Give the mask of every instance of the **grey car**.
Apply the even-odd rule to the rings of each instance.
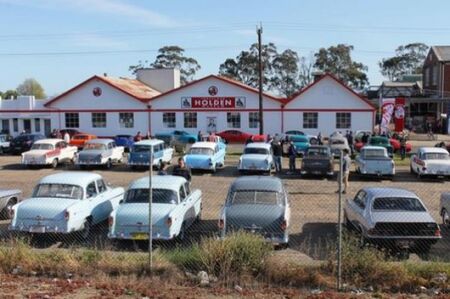
[[[404,189],[392,188],[364,188],[358,191],[354,199],[347,200],[344,209],[344,220],[348,228],[357,232],[363,242],[371,243],[387,247],[392,250],[411,251],[425,253],[429,251],[431,246],[437,242],[441,237],[440,229],[437,223],[431,216],[419,197],[414,193]]]
[[[242,230],[261,235],[268,241],[280,246],[287,246],[289,238],[290,212],[290,207],[286,191],[280,179],[274,177],[256,176],[243,176],[235,180],[230,186],[225,203],[220,214],[219,223],[220,236],[224,238],[229,232]]]
[[[326,146],[310,146],[307,150],[302,160],[301,173],[303,175],[316,175],[332,177],[334,174],[334,168],[333,157],[331,153],[330,148]]]
[[[81,168],[85,168],[89,166],[104,166],[108,169],[112,167],[113,163],[122,163],[123,159],[124,151],[124,146],[117,146],[114,140],[110,139],[93,139],[88,141],[87,141],[82,151],[78,153],[76,160],[76,164]]]
[[[22,193],[20,190],[12,189],[5,189],[1,190],[0,188],[0,219],[10,219],[10,211],[12,207],[13,206],[21,200],[21,197]]]

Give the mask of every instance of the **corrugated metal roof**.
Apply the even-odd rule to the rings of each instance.
[[[162,93],[154,89],[135,79],[123,78],[117,78],[105,76],[101,76],[102,79],[119,88],[138,98],[145,99],[149,99]]]
[[[439,61],[450,61],[450,46],[432,46],[432,49],[437,57]]]

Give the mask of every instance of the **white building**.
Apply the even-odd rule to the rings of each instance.
[[[213,75],[208,76],[180,87],[179,71],[171,69],[156,70],[152,69],[138,70],[137,79],[115,78],[104,76],[94,76],[51,100],[36,100],[32,97],[20,97],[16,100],[0,100],[0,130],[6,130],[15,136],[23,130],[48,134],[53,129],[73,128],[102,137],[111,136],[118,134],[135,134],[140,130],[144,135],[148,131],[153,134],[175,130],[183,130],[193,133],[236,129],[255,134],[259,132],[259,103],[258,90],[233,80]],[[287,101],[264,93],[263,98],[264,132],[271,135],[293,129],[302,130],[309,134],[316,134],[320,131],[325,136],[337,130],[371,130],[373,127],[375,108],[331,75],[325,75]]]

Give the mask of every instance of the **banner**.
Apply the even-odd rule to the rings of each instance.
[[[395,99],[393,98],[386,98],[382,99],[382,117],[380,127],[381,134],[389,132],[388,127],[391,121],[395,106]]]
[[[199,108],[201,109],[214,108],[218,109],[223,108],[227,109],[228,108],[234,109],[235,108],[245,108],[245,97],[182,97],[181,102],[181,108]]]
[[[395,110],[394,115],[395,131],[397,132],[401,132],[404,130],[405,118],[405,98],[401,97],[399,97],[395,99]]]

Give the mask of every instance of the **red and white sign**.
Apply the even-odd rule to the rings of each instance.
[[[404,129],[405,109],[404,107],[405,105],[405,98],[401,97],[399,97],[395,99],[395,110],[394,114],[395,130],[397,132],[402,132]]]
[[[183,97],[181,100],[181,107],[183,108],[212,109],[226,109],[245,108],[245,97]]]

